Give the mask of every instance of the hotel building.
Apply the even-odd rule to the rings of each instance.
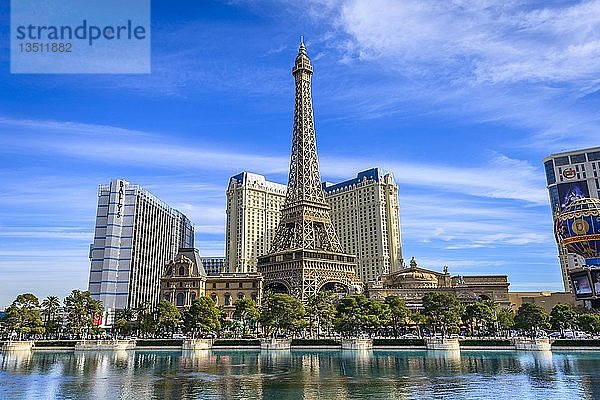
[[[378,167],[365,171],[359,172],[356,178],[336,184],[323,183],[327,201],[331,208],[331,219],[344,251],[357,256],[358,266],[357,275],[365,282],[378,280],[380,276],[397,271],[403,267],[399,211],[398,188],[391,173],[382,174]]]
[[[256,272],[257,257],[268,253],[280,219],[280,211],[284,203],[287,186],[267,181],[264,176],[247,172],[243,172],[230,178],[227,194],[226,245],[226,263],[224,272],[235,273]]]
[[[600,198],[600,147],[586,149],[553,154],[543,159],[551,206],[554,217],[559,214],[571,200],[582,197]],[[583,258],[572,253],[568,253],[564,247],[558,244],[558,250],[565,291],[572,292],[571,284],[568,278],[568,271],[573,268],[581,267],[586,264]]]
[[[91,264],[89,280],[89,290],[93,298],[101,301],[106,311],[103,326],[111,326],[116,310],[128,307],[133,308],[144,302],[150,301],[155,306],[159,300],[160,279],[166,263],[175,256],[180,248],[194,248],[194,229],[188,218],[180,212],[172,208],[139,186],[120,179],[114,179],[107,185],[99,186],[94,242],[91,246],[90,253]]]
[[[333,226],[345,252],[356,255],[358,259],[358,268],[357,275],[365,282],[378,279],[382,275],[402,269],[402,257],[398,193],[398,188],[391,173],[384,174],[377,168],[359,172],[356,178],[336,184],[323,183],[326,199],[331,208],[330,214]],[[258,256],[268,254],[280,217],[280,211],[285,200],[286,186],[268,181],[261,175],[244,172],[231,178],[227,192],[226,255],[226,272],[255,272]]]
[[[201,257],[201,261],[206,272],[208,276],[218,275],[224,271],[225,267],[225,257]]]

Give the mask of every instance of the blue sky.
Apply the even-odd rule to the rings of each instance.
[[[560,290],[562,286],[541,158],[555,152],[599,145],[600,1],[571,2],[455,1],[330,0],[316,1],[185,1],[171,2],[154,0],[152,6],[152,73],[148,75],[11,75],[8,44],[9,8],[5,1],[0,8],[0,183],[0,309],[21,292],[65,296],[73,288],[86,289],[89,269],[88,251],[93,235],[98,185],[118,177],[140,184],[193,219],[200,254],[218,256],[224,253],[225,190],[229,177],[243,170],[264,174],[271,180],[286,184],[290,148],[294,90],[291,69],[302,34],[314,67],[313,94],[322,179],[334,182],[352,178],[358,171],[376,166],[393,172],[399,185],[404,257],[415,257],[421,266],[438,270],[447,264],[452,274],[508,274],[512,290]]]

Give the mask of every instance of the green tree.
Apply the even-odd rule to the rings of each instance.
[[[387,325],[390,317],[390,310],[388,305],[375,300],[369,300],[363,295],[353,295],[342,298],[338,303],[336,309],[336,316],[334,320],[334,326],[336,331],[347,336],[355,336],[361,333],[372,333],[381,328]]]
[[[337,297],[332,291],[322,291],[314,295],[309,296],[306,307],[306,310],[309,322],[310,336],[313,337],[313,329],[316,325],[317,330],[316,331],[318,336],[323,329],[328,335],[331,330],[335,316]]]
[[[590,333],[596,333],[600,332],[600,314],[581,314],[577,319],[577,324],[581,330]]]
[[[267,334],[272,335],[283,333],[295,332],[301,330],[306,324],[305,318],[306,311],[301,301],[293,297],[285,294],[269,294],[264,298],[260,313],[259,321],[264,328]]]
[[[544,329],[549,327],[548,321],[549,319],[549,315],[542,306],[532,303],[523,303],[519,308],[514,318],[515,327],[523,331],[530,332],[533,337],[539,329]]]
[[[398,329],[405,326],[408,322],[410,317],[411,312],[406,305],[403,299],[397,296],[388,296],[385,300],[385,304],[387,304],[389,308],[390,316],[390,321],[393,327],[394,331],[394,337],[397,337]]]
[[[154,310],[150,301],[146,301],[141,303],[140,303],[136,309],[137,317],[137,324],[140,336],[147,337],[155,334],[157,330],[157,322],[155,318]]]
[[[58,320],[58,314],[61,306],[59,298],[56,296],[49,296],[43,300],[41,304],[44,323],[45,333],[45,337],[57,337],[60,332],[61,328],[61,321]]]
[[[86,336],[88,332],[94,332],[94,321],[95,317],[102,316],[104,309],[100,301],[92,299],[90,292],[86,291],[73,290],[71,294],[64,299],[64,308],[67,318],[67,322],[69,330],[80,338]]]
[[[247,298],[238,299],[234,302],[235,310],[233,314],[233,318],[238,321],[242,324],[242,334],[247,334],[247,327],[253,327],[258,320],[259,316],[259,310],[254,300]]]
[[[415,324],[417,329],[419,337],[423,337],[423,333],[422,329],[427,323],[429,318],[425,315],[418,311],[411,311],[408,318],[409,318],[410,323]]]
[[[489,304],[483,302],[474,303],[468,304],[465,308],[463,316],[463,321],[468,323],[469,325],[471,335],[475,335],[475,330],[479,333],[484,326],[490,327],[491,323],[495,320],[494,310],[492,308]]]
[[[164,334],[168,333],[172,333],[176,330],[180,323],[182,316],[177,307],[170,302],[166,300],[161,300],[157,307],[157,325],[158,331]]]
[[[208,333],[215,332],[219,330],[221,326],[221,311],[210,297],[199,297],[194,300],[190,308],[183,312],[183,316],[184,326],[187,332],[191,332],[194,338],[199,333],[207,332]]]
[[[514,319],[515,315],[513,311],[501,308],[497,310],[497,315],[496,317],[498,325],[498,329],[507,334],[509,330],[513,328],[515,324]]]
[[[44,333],[43,325],[40,313],[40,306],[38,298],[34,295],[30,293],[26,293],[17,296],[10,306],[6,308],[3,322],[8,331],[19,335],[19,340],[23,340],[24,336],[29,337],[33,335]]]
[[[133,328],[134,320],[134,311],[130,308],[125,308],[117,310],[116,315],[115,321],[113,327],[115,333],[119,336],[125,336],[130,334]]]
[[[423,314],[428,317],[429,322],[435,333],[439,329],[444,336],[449,332],[454,332],[458,331],[458,327],[461,322],[461,315],[463,314],[464,308],[458,299],[454,294],[445,292],[429,292],[424,295],[422,300],[423,304]]]
[[[368,300],[363,309],[363,313],[362,330],[369,333],[370,337],[379,330],[387,326],[390,321],[390,309],[388,304],[375,300]]]
[[[566,304],[558,304],[554,306],[550,313],[550,319],[549,321],[552,326],[552,328],[560,331],[562,336],[564,337],[564,330],[571,328],[577,324],[577,320],[578,314],[572,305]]]

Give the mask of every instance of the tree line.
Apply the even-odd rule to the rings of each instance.
[[[591,333],[600,332],[600,315],[588,313],[566,304],[557,304],[549,314],[538,304],[525,303],[515,312],[503,308],[490,300],[464,305],[452,293],[438,292],[426,293],[422,299],[423,309],[413,312],[400,297],[390,296],[383,301],[369,299],[363,295],[339,296],[331,292],[320,292],[309,298],[306,304],[289,295],[267,293],[260,307],[251,299],[239,299],[234,302],[235,310],[232,318],[209,297],[197,297],[190,307],[181,312],[170,302],[162,300],[154,307],[148,302],[140,304],[136,309],[127,308],[118,310],[112,328],[113,336],[164,337],[179,333],[193,337],[212,336],[226,336],[263,335],[273,337],[292,335],[301,335],[311,337],[328,337],[335,334],[345,337],[354,337],[362,335],[396,337],[406,333],[444,335],[462,332],[474,336],[506,335],[515,330],[534,336],[539,330],[552,328],[562,333],[569,329],[579,329]],[[32,293],[20,294],[5,311],[0,326],[4,337],[19,338],[83,338],[105,334],[104,330],[98,326],[104,312],[102,304],[92,298],[88,291],[73,290],[61,303],[57,296],[49,296],[41,302]]]

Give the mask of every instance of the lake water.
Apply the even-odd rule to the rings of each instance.
[[[452,399],[600,399],[600,352],[546,353],[504,351],[465,351],[453,353],[425,351],[302,351],[298,350],[273,352],[221,350],[190,353],[178,351],[137,351],[122,352],[35,351],[31,353],[0,353],[0,399],[247,399],[262,398],[282,400],[289,399]]]

